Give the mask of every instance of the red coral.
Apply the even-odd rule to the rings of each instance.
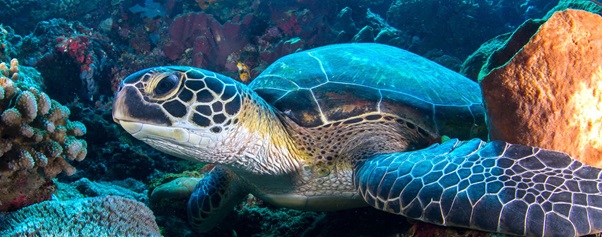
[[[55,184],[51,181],[46,180],[35,177],[21,177],[22,179],[17,180],[18,185],[6,187],[6,191],[3,192],[3,198],[0,198],[3,202],[0,202],[0,212],[13,211],[45,200],[49,200],[51,198],[52,194],[56,188]]]
[[[81,71],[86,71],[90,69],[90,65],[93,61],[93,57],[92,52],[90,48],[91,43],[88,37],[79,35],[81,36],[70,37],[66,38],[60,37],[56,38],[57,45],[55,47],[55,52],[61,54],[65,54],[72,58],[75,62],[81,66]]]
[[[296,14],[290,14],[289,17],[285,18],[281,20],[277,27],[285,34],[289,36],[296,36],[300,34],[301,32],[301,28],[298,23]]]
[[[110,71],[111,85],[111,89],[114,93],[117,90],[122,81],[127,75],[122,75],[122,73],[120,73],[124,70],[120,70],[118,67],[114,66],[110,69]]]
[[[229,21],[224,24],[220,24],[211,14],[202,13],[192,13],[175,18],[169,28],[169,41],[164,45],[163,50],[166,56],[172,60],[182,58],[184,53],[191,53],[192,63],[194,66],[213,69],[217,71],[224,70],[229,55],[239,52],[248,44],[249,40],[248,29],[253,19],[253,15],[249,14],[243,17],[238,16]],[[188,52],[187,49],[192,49],[192,52]]]
[[[72,37],[66,38],[61,37],[57,38],[58,43],[55,47],[55,51],[59,53],[67,54],[81,64],[85,61],[86,52],[90,43],[87,37],[81,36]]]
[[[151,49],[151,42],[147,39],[149,38],[147,32],[141,28],[136,29],[138,30],[133,31],[133,34],[130,34],[129,39],[129,45],[134,49],[137,54],[143,55],[147,55],[150,53]]]

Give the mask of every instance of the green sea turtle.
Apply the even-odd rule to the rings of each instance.
[[[571,236],[602,231],[602,187],[601,170],[583,164],[562,153],[528,146],[510,144],[500,141],[485,142],[475,137],[483,137],[484,111],[479,85],[454,72],[416,55],[394,47],[377,44],[341,44],[322,47],[285,56],[268,67],[248,86],[222,75],[198,68],[175,66],[149,68],[133,74],[125,79],[116,94],[113,113],[114,120],[135,137],[166,153],[189,160],[217,164],[208,176],[199,182],[188,203],[189,221],[200,231],[210,230],[248,193],[279,206],[305,210],[337,210],[369,205],[381,210],[440,225],[453,226],[520,235]],[[454,138],[439,144],[442,134]]]

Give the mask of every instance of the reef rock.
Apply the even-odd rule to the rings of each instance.
[[[565,152],[587,164],[602,167],[602,72],[602,16],[579,10],[567,10],[553,14],[534,34],[527,43],[514,54],[503,66],[493,69],[481,82],[489,120],[491,139],[531,145]],[[513,43],[511,38],[508,44]]]
[[[163,199],[184,199],[187,201],[190,196],[193,192],[195,187],[201,179],[196,177],[181,177],[164,184],[154,189],[150,196],[151,202],[157,202]]]

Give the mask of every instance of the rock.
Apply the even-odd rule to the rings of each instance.
[[[367,9],[365,18],[366,18],[367,25],[360,29],[351,40],[353,42],[376,42],[384,44],[388,44],[402,48],[409,48],[409,36],[405,34],[396,28],[389,25],[387,21],[378,14],[374,13],[369,9]]]
[[[510,60],[524,45],[528,43],[534,34],[536,34],[539,28],[545,21],[541,20],[529,20],[525,22],[518,28],[496,49],[491,52],[486,62],[480,69],[477,73],[476,77],[478,81],[482,80],[484,76],[488,74],[494,69],[502,66]],[[480,46],[483,47],[484,45]]]
[[[474,52],[470,55],[466,59],[461,66],[459,73],[469,78],[474,81],[478,81],[478,76],[481,69],[493,52],[495,52],[500,46],[504,44],[507,39],[511,36],[511,33],[504,33],[493,38],[489,40],[484,43]]]
[[[201,179],[197,177],[181,177],[167,183],[157,186],[152,192],[149,199],[151,207],[158,216],[171,216],[177,213],[176,216],[185,217],[187,212],[187,203],[194,190],[194,189]]]
[[[333,26],[334,29],[339,31],[336,42],[348,42],[352,36],[356,34],[358,30],[354,21],[352,17],[352,8],[348,7],[345,7],[337,14],[335,22]]]
[[[196,177],[181,177],[159,186],[154,189],[150,196],[150,202],[158,202],[164,199],[184,199],[187,201],[193,192],[195,187],[201,179]]]
[[[490,139],[495,140],[502,140],[566,152],[580,161],[593,166],[602,167],[602,100],[602,27],[602,17],[585,11],[577,10],[567,10],[556,13],[547,20],[522,48],[518,48],[511,58],[501,66],[493,69],[481,82],[490,128]]]
[[[459,71],[463,62],[459,59],[456,57],[448,55],[441,55],[441,56],[433,58],[432,60],[437,63],[456,72]]]
[[[352,42],[358,42],[356,43],[367,42],[372,42],[374,41],[374,37],[373,28],[369,26],[365,26],[352,38]]]

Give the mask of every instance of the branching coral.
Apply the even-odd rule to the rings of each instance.
[[[87,155],[87,145],[85,141],[76,138],[86,133],[86,128],[81,122],[67,120],[70,113],[68,108],[51,99],[44,92],[20,82],[18,61],[14,58],[10,63],[10,67],[4,63],[0,63],[0,211],[10,210],[48,199],[54,189],[53,178],[60,173],[71,175],[75,173],[75,168],[68,162],[73,160],[82,161]]]

